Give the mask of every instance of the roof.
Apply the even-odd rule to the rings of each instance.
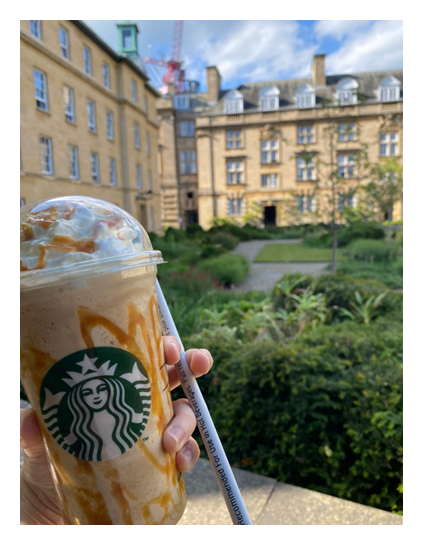
[[[162,97],[161,93],[150,83],[150,80],[143,70],[132,60],[128,57],[119,55],[109,46],[89,27],[82,21],[78,20],[71,20],[72,23],[95,43],[112,58],[115,62],[122,62],[126,64],[142,78],[146,83],[146,87],[157,97]]]
[[[382,81],[389,76],[392,76],[399,80],[402,98],[403,78],[403,69],[371,72],[353,73],[326,76],[326,85],[322,86],[313,87],[316,94],[316,106],[327,100],[333,101],[337,88],[337,83],[346,78],[352,78],[358,82],[358,93],[364,100],[377,103],[378,99],[375,93]],[[261,82],[257,82],[241,84],[237,89],[244,96],[244,112],[255,111],[259,108],[260,100],[260,91],[267,87],[276,87],[280,92],[279,108],[285,109],[296,108],[295,101],[295,95],[298,89],[305,85],[313,86],[312,78],[297,78],[295,79],[277,80]],[[221,115],[225,113],[224,102],[225,96],[233,90],[220,91],[218,102],[203,113],[204,116],[213,115]]]

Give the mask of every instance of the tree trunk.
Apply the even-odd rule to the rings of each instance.
[[[335,224],[333,226],[333,236],[332,257],[331,270],[334,275],[336,273],[337,265],[337,252],[338,242],[337,237],[338,231]]]
[[[389,244],[391,244],[392,236],[392,227],[393,211],[393,207],[391,206],[388,211],[388,223],[387,242]]]

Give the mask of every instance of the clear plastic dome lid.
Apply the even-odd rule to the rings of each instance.
[[[146,231],[137,220],[128,213],[117,206],[105,201],[89,197],[71,196],[50,199],[28,205],[20,209],[20,249],[21,287],[34,287],[50,282],[53,272],[55,277],[66,275],[67,277],[99,271],[99,267],[106,272],[116,264],[122,269],[143,265],[164,263],[160,251],[154,251]]]

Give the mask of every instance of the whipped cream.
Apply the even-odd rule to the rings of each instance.
[[[66,197],[49,200],[37,205],[28,206],[21,210],[21,240],[20,245],[21,271],[67,267],[78,262],[97,261],[105,258],[126,256],[152,250],[152,247],[147,234],[140,224],[129,214],[116,206],[101,200],[85,197]]]

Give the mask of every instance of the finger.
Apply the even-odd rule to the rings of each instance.
[[[180,344],[176,338],[172,336],[165,336],[161,339],[163,339],[163,344],[165,359],[166,364],[170,365],[174,365],[178,362],[180,358],[181,348]]]
[[[200,450],[198,445],[196,441],[191,437],[184,446],[176,455],[176,463],[177,467],[182,473],[187,472],[193,467],[198,460],[200,455]]]
[[[186,352],[187,362],[195,377],[197,378],[209,372],[213,364],[213,359],[210,353],[207,349],[191,349]],[[168,370],[169,381],[171,390],[179,385],[180,381],[175,368],[171,366]]]
[[[174,416],[164,433],[163,438],[163,445],[166,451],[170,453],[178,452],[186,444],[193,432],[196,426],[196,420],[193,412],[186,399],[177,399],[173,404]]]
[[[20,409],[20,445],[24,452],[29,457],[36,457],[42,455],[45,451],[41,432],[35,412],[33,409]]]

